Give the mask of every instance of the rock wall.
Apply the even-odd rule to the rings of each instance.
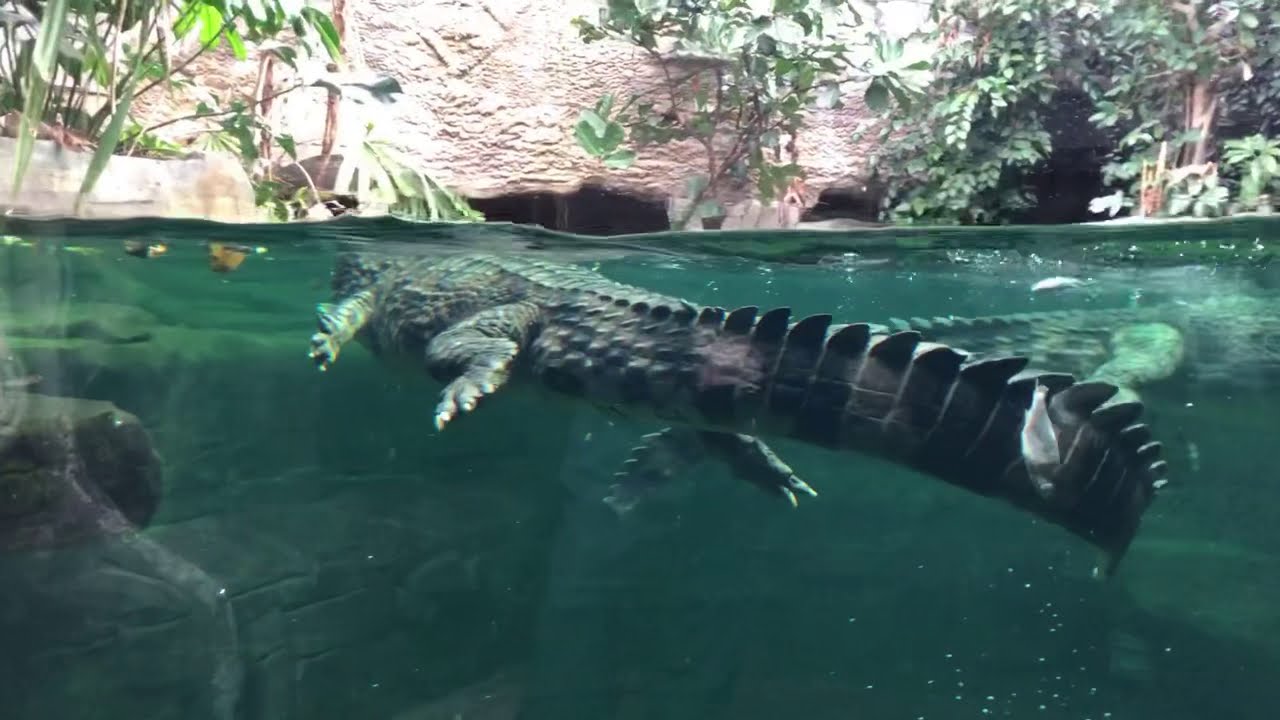
[[[424,3],[414,0],[357,0],[346,3],[348,51],[354,66],[394,75],[406,91],[393,106],[368,106],[344,100],[339,144],[359,139],[367,122],[435,177],[472,199],[533,192],[569,193],[587,184],[648,199],[680,201],[689,177],[700,172],[700,147],[679,144],[645,149],[636,165],[624,171],[610,170],[578,148],[572,132],[580,110],[593,105],[604,92],[622,97],[657,86],[661,73],[639,50],[614,42],[583,43],[569,22],[578,15],[595,16],[602,0],[569,0],[555,4],[530,0],[458,0]],[[851,99],[845,109],[814,112],[796,144],[807,176],[807,203],[812,204],[823,189],[835,187],[865,192],[866,158],[875,148],[871,138],[855,144],[851,133],[866,116],[856,88],[848,88]],[[257,70],[253,60],[235,62],[224,50],[196,62],[197,89],[176,100],[151,97],[145,104],[147,114],[159,118],[193,102],[202,90],[251,89]],[[273,105],[272,118],[297,139],[304,155],[317,149],[323,124],[324,91],[307,90],[282,97]],[[748,196],[745,192],[719,198],[730,208],[726,227],[770,227],[780,215],[775,208],[734,207]],[[920,5],[893,1],[883,13],[893,26],[910,27],[922,18]],[[195,125],[178,124],[167,130],[188,133]]]
[[[255,222],[261,217],[248,176],[237,158],[219,153],[176,160],[163,160],[117,156],[111,157],[78,215],[87,218],[117,218],[145,216],[179,218],[200,218],[223,221]],[[75,202],[90,162],[91,153],[71,151],[48,141],[36,141],[21,189],[16,198],[12,195],[12,174],[7,169],[16,165],[16,140],[0,137],[0,167],[7,168],[0,175],[0,207],[20,215],[43,216],[75,216]]]
[[[660,85],[660,72],[641,52],[625,44],[606,42],[584,45],[570,23],[578,15],[594,16],[603,4],[595,0],[544,3],[521,0],[459,0],[425,5],[411,0],[370,0],[349,6],[361,36],[368,66],[404,79],[407,96],[390,111],[400,128],[403,148],[465,194],[476,197],[542,190],[570,192],[587,181],[621,191],[651,197],[680,196],[688,176],[697,173],[700,148],[689,144],[646,149],[638,163],[624,171],[610,171],[578,148],[572,132],[579,112],[607,92],[622,97]],[[814,193],[826,187],[860,185],[869,146],[852,143],[849,136],[862,116],[855,101],[845,110],[816,113],[797,144]]]

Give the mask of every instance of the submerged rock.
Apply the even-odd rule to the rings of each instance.
[[[161,495],[161,463],[149,436],[137,417],[108,402],[34,394],[10,389],[0,391],[0,415],[7,420],[0,428],[0,551],[55,548],[98,537],[118,535],[147,524],[156,511]]]

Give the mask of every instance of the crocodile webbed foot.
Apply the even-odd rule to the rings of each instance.
[[[309,356],[321,371],[327,370],[336,360],[343,344],[355,337],[368,321],[373,302],[372,292],[364,291],[351,296],[336,304],[323,303],[317,306],[317,321],[319,328],[317,332],[311,336]]]
[[[518,303],[491,308],[477,314],[441,333],[431,340],[426,349],[426,366],[433,375],[447,383],[435,411],[434,422],[438,431],[459,415],[474,410],[482,398],[495,392],[507,382],[512,365],[538,316],[539,310],[535,306]]]
[[[759,439],[751,435],[708,431],[699,431],[700,436],[707,449],[727,463],[734,474],[767,492],[786,499],[793,506],[797,505],[797,493],[815,497],[818,493],[797,476],[792,469],[775,454],[769,446]]]
[[[336,359],[340,350],[340,345],[333,336],[322,332],[317,332],[311,336],[309,356],[320,371],[326,371]]]
[[[470,366],[458,377],[448,383],[442,393],[442,398],[435,410],[434,422],[437,430],[443,430],[446,424],[458,415],[474,410],[481,398],[494,392],[505,383],[509,375],[509,367],[519,350],[514,342],[494,340],[486,355],[488,361]]]
[[[620,514],[630,511],[646,496],[671,480],[676,473],[686,470],[700,463],[705,452],[696,431],[680,428],[665,428],[659,431],[642,436],[641,444],[632,449],[619,472],[615,473],[609,496],[604,497],[604,502]]]
[[[677,473],[691,469],[709,456],[724,461],[735,475],[770,493],[787,499],[793,506],[797,504],[797,494],[816,496],[816,492],[806,483],[763,442],[752,436],[739,434],[678,428],[667,428],[644,436],[642,444],[634,448],[618,473],[605,502],[617,512],[624,513],[633,508],[642,498],[667,482]]]

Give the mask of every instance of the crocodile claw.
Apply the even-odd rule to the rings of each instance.
[[[788,464],[784,462],[766,445],[754,437],[746,436],[739,436],[740,441],[744,443],[748,452],[743,454],[756,459],[751,464],[740,469],[749,481],[766,491],[780,495],[794,507],[798,506],[797,495],[802,494],[811,497],[817,497],[818,493],[809,485],[797,476]]]
[[[792,504],[796,505],[795,493],[798,492],[814,498],[818,497],[818,492],[793,473],[787,480],[788,483],[787,490],[790,494]]]
[[[505,381],[509,363],[503,362],[489,367],[475,369],[457,378],[448,384],[442,393],[442,398],[435,411],[434,423],[437,430],[441,431],[453,419],[457,416],[475,409],[481,398],[496,391]]]
[[[812,497],[817,497],[818,493],[810,486],[794,474],[790,474],[789,476],[783,477],[780,483],[774,487],[776,492],[789,502],[792,507],[798,507],[798,502],[797,493],[803,494]]]
[[[310,349],[308,354],[320,371],[326,371],[336,360],[339,353],[339,347],[331,335],[321,332],[317,332],[310,338]]]

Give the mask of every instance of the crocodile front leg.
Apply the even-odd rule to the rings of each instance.
[[[642,498],[670,480],[676,473],[688,471],[709,457],[725,462],[734,474],[771,494],[786,498],[793,506],[797,503],[796,492],[816,497],[816,492],[806,483],[762,441],[749,435],[682,428],[665,428],[660,431],[643,436],[641,444],[632,450],[610,489],[612,493],[603,500],[616,511],[622,514],[632,509]]]
[[[447,383],[435,412],[435,427],[440,430],[457,415],[474,410],[481,398],[496,391],[507,381],[513,363],[522,348],[526,346],[531,333],[541,319],[541,310],[532,303],[514,303],[484,310],[451,327],[433,338],[427,345],[425,359],[427,368],[434,377]]]
[[[321,371],[326,371],[336,360],[343,344],[351,340],[367,323],[372,313],[374,302],[373,291],[365,290],[344,299],[336,304],[323,303],[317,306],[317,319],[320,330],[311,337],[309,355]]]

